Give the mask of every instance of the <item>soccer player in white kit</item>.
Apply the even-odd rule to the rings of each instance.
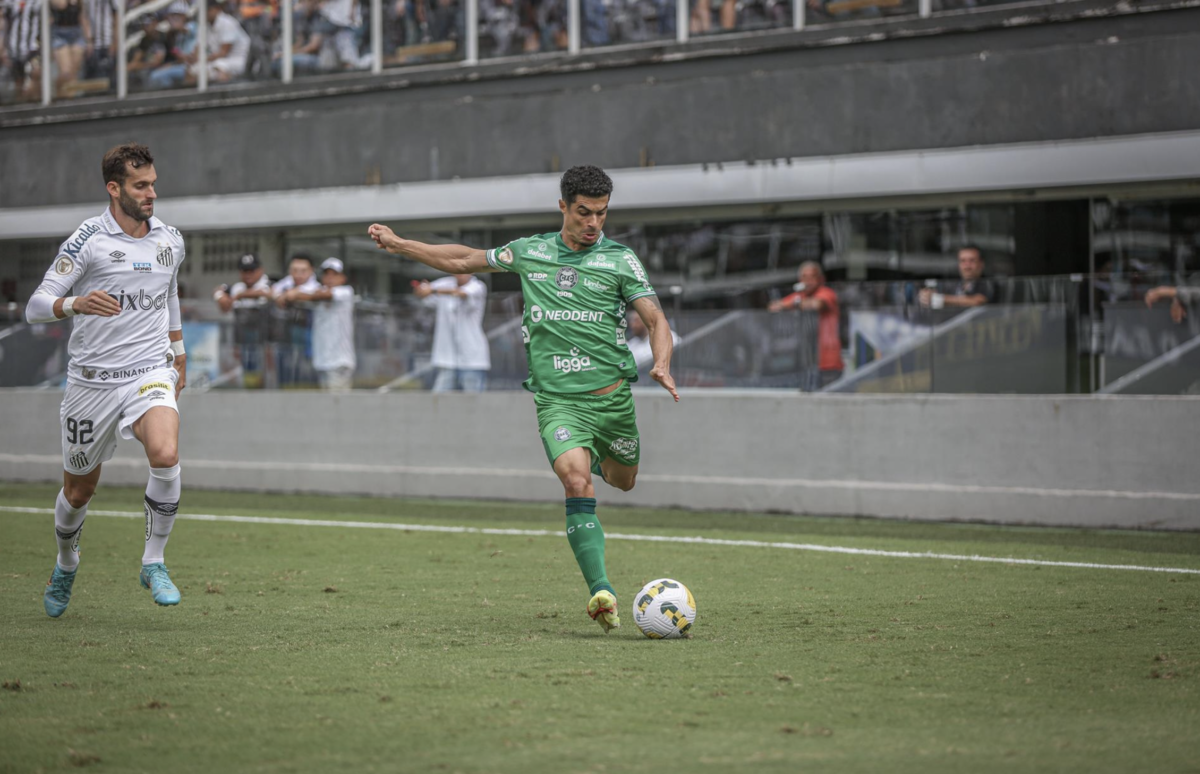
[[[102,166],[110,203],[103,213],[84,222],[61,246],[56,259],[27,305],[27,321],[39,324],[76,316],[70,340],[67,384],[61,409],[64,485],[57,498],[54,516],[59,555],[43,596],[46,613],[57,619],[67,609],[79,562],[79,540],[88,505],[100,478],[101,465],[114,454],[118,438],[136,438],[144,447],[150,468],[145,497],[145,547],[139,579],[158,605],[177,605],[181,597],[164,564],[164,550],[177,513],[181,490],[178,451],[179,418],[177,400],[187,378],[177,291],[177,274],[186,254],[181,233],[154,217],[156,173],[148,147],[127,143],[105,153]]]

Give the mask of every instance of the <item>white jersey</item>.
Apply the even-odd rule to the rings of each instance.
[[[288,275],[272,285],[271,289],[274,296],[277,297],[287,291],[297,287],[292,277]],[[307,293],[312,293],[319,290],[323,287],[316,277],[312,276],[297,288],[302,292]]]
[[[312,359],[314,370],[327,371],[345,367],[353,369],[356,364],[354,340],[354,291],[350,286],[342,285],[331,289],[332,299],[325,301],[313,301],[313,354]]]
[[[436,307],[437,313],[431,362],[434,367],[452,369],[475,370],[490,370],[490,346],[482,326],[487,292],[487,286],[474,276],[466,284],[459,286],[456,278],[451,276],[437,279],[429,284],[433,290],[459,291],[466,295],[462,298],[446,294],[429,295],[424,301]]]
[[[240,280],[229,289],[228,295],[234,299],[233,304],[233,309],[252,308],[264,305],[270,302],[269,297],[261,296],[238,299],[239,294],[248,290],[259,291],[265,290],[270,291],[272,286],[269,278],[265,273],[250,286]]]
[[[208,37],[208,50],[210,61],[218,61],[226,63],[225,69],[238,76],[244,73],[251,46],[251,40],[249,36],[232,16],[222,11],[211,26]],[[217,56],[227,43],[230,47],[228,54],[223,58],[217,60]]]
[[[68,382],[97,388],[123,384],[167,363],[169,318],[168,304],[177,308],[177,273],[185,257],[184,241],[179,231],[151,217],[148,235],[139,239],[126,235],[107,208],[100,216],[87,220],[59,247],[58,256],[35,292],[55,297],[80,296],[102,289],[119,302],[121,313],[109,318],[91,315],[76,315],[69,345]]]

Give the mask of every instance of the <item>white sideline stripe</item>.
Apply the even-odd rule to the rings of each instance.
[[[1200,574],[1200,569],[1090,563],[947,554],[869,549],[796,543],[619,533],[605,533],[606,539],[636,541],[782,549],[895,558],[927,559],[1094,569],[1143,571],[1150,572]],[[565,537],[564,531],[511,529],[388,523],[380,522],[320,520],[204,514],[180,514],[178,518],[197,521],[396,530],[400,531],[538,537],[556,536]],[[39,514],[54,514],[54,509],[8,506],[0,506],[0,512]],[[89,515],[142,518],[144,513],[98,510],[90,510]]]
[[[910,482],[893,482],[847,479],[817,479],[708,476],[642,473],[637,478],[642,483],[737,486],[906,492],[973,495],[980,494],[1018,495],[1058,498],[1087,497],[1113,499],[1200,502],[1200,493],[1183,492],[1073,489]],[[186,468],[221,470],[235,468],[239,470],[344,473],[368,473],[382,475],[478,476],[483,475],[512,478],[558,479],[552,471],[527,469],[434,467],[345,463],[322,463],[188,459],[182,464]],[[62,456],[0,453],[0,463],[38,463],[62,465]],[[111,459],[104,465],[143,468],[147,463],[142,459]]]

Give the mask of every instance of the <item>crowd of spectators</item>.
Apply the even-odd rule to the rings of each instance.
[[[41,2],[50,2],[53,95],[57,100],[92,93],[111,93],[115,88],[118,4],[123,0],[0,0],[0,102],[35,101],[41,98]],[[126,54],[132,90],[158,90],[196,84],[198,3],[187,0],[125,0],[128,21]],[[210,84],[281,77],[283,47],[279,0],[216,0],[208,5]],[[293,7],[293,73],[299,75],[370,69],[370,0],[295,0]],[[464,48],[465,0],[383,0],[383,53],[385,66],[461,58]],[[479,51],[482,58],[567,50],[568,42],[568,0],[479,0]],[[677,25],[676,0],[580,0],[582,46],[592,47],[675,38]],[[691,35],[787,26],[793,21],[791,0],[688,0],[688,27]],[[852,14],[895,12],[898,3],[906,10],[910,0],[804,0],[812,21],[833,20]]]
[[[238,261],[239,281],[232,285],[220,285],[214,290],[213,298],[221,312],[233,314],[234,343],[241,372],[241,386],[252,388],[317,384],[327,391],[344,391],[351,388],[356,365],[354,326],[355,292],[349,284],[342,260],[330,256],[321,263],[319,276],[315,271],[312,258],[304,254],[293,255],[288,264],[288,275],[275,282],[271,281],[256,256],[247,253]]]

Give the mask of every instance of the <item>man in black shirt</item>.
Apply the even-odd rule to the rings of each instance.
[[[920,302],[923,306],[935,308],[950,307],[975,307],[994,302],[996,294],[994,285],[988,280],[982,278],[984,263],[980,249],[973,245],[965,245],[958,250],[958,264],[960,279],[952,286],[948,286],[943,293],[931,288],[921,289],[919,296]]]

